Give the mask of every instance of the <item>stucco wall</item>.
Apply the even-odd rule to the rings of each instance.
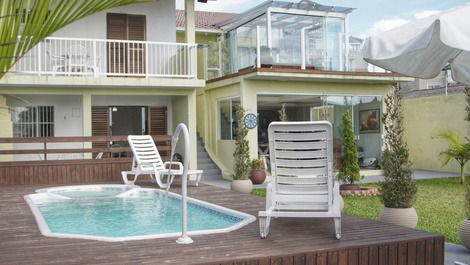
[[[12,137],[13,130],[12,125],[12,123],[6,97],[4,96],[0,96],[0,123],[2,128],[0,131],[0,137]],[[0,150],[9,150],[12,148],[12,144],[0,144]],[[0,155],[0,161],[7,161],[11,160],[11,155]]]
[[[106,19],[107,13],[115,13],[139,15],[146,15],[146,28],[147,40],[150,41],[175,42],[176,38],[175,4],[175,0],[156,0],[156,1],[140,3],[114,8],[94,14],[72,24],[67,26],[53,34],[54,37],[92,38],[101,39],[106,39],[107,33],[107,23]]]
[[[463,92],[458,94],[442,95],[407,99],[403,100],[403,109],[405,132],[405,138],[408,144],[410,151],[410,157],[413,164],[413,168],[418,169],[448,172],[459,172],[459,168],[457,162],[451,161],[446,167],[441,167],[441,162],[439,157],[439,153],[448,147],[444,140],[436,139],[431,139],[443,129],[452,129],[457,131],[462,135],[469,135],[468,124],[464,119],[466,114],[465,109],[466,104]],[[470,173],[470,166],[466,166],[466,173]]]

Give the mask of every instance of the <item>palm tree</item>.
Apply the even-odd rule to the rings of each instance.
[[[456,132],[452,130],[445,130],[432,138],[439,138],[447,141],[449,145],[448,149],[440,153],[442,162],[442,166],[447,165],[450,160],[453,159],[457,161],[460,166],[461,180],[461,184],[465,184],[465,178],[464,171],[465,165],[470,159],[470,142],[465,140]]]
[[[59,29],[82,18],[107,9],[138,2],[147,2],[152,0],[0,0],[0,78],[2,78],[14,64],[32,48],[43,39]]]

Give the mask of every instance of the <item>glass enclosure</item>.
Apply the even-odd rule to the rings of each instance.
[[[346,71],[352,59],[348,57],[349,45],[347,35],[347,15],[353,9],[341,7],[323,6],[315,2],[303,1],[296,3],[274,1],[260,6],[237,16],[233,19],[217,25],[227,32],[219,39],[218,44],[208,48],[219,50],[222,71],[223,75],[234,73],[247,67],[280,65],[301,67],[303,69],[311,69],[333,71]]]
[[[258,143],[261,150],[268,144],[267,128],[271,122],[280,120],[280,112],[284,111],[287,121],[308,121],[327,120],[331,122],[333,126],[333,144],[336,166],[341,166],[343,151],[343,122],[342,117],[348,110],[351,116],[355,137],[358,148],[359,160],[360,166],[364,168],[376,168],[381,155],[382,139],[382,126],[380,117],[382,112],[382,96],[354,96],[332,95],[258,95],[258,113],[259,117],[258,134]]]

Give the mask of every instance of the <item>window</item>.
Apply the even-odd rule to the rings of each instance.
[[[219,140],[234,140],[236,121],[234,120],[235,112],[235,106],[240,104],[239,98],[230,99],[222,100],[218,102],[218,109],[219,131]]]
[[[54,106],[32,106],[30,107],[12,107],[11,109],[13,124],[13,136],[17,138],[40,137],[54,137]]]

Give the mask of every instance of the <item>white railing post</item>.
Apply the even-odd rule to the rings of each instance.
[[[149,44],[147,41],[145,44],[145,51],[144,49],[145,57],[145,77],[148,78],[149,76],[149,54],[148,56],[149,52]]]
[[[96,40],[93,40],[92,46],[93,48],[93,67],[94,77],[98,77],[98,72],[97,53],[96,48],[97,50],[96,44]]]
[[[208,46],[206,45],[204,45],[203,50],[203,68],[204,80],[207,80],[208,78],[208,60]]]
[[[219,39],[218,44],[218,77],[221,77],[222,75],[222,71],[223,73],[222,68],[223,67],[222,64],[223,60],[222,57],[223,59],[222,55],[223,57],[222,48],[222,43]]]
[[[305,28],[302,28],[301,33],[301,69],[304,70],[306,69],[306,61],[305,54],[306,56],[305,45]]]
[[[37,46],[37,52],[38,56],[37,60],[38,66],[38,73],[39,77],[41,75],[42,67],[41,68],[42,64],[41,48],[42,44],[41,46],[42,41],[40,41]]]
[[[257,25],[256,30],[256,60],[257,64],[256,66],[257,68],[261,68],[261,44],[260,31],[260,27],[261,26]]]

